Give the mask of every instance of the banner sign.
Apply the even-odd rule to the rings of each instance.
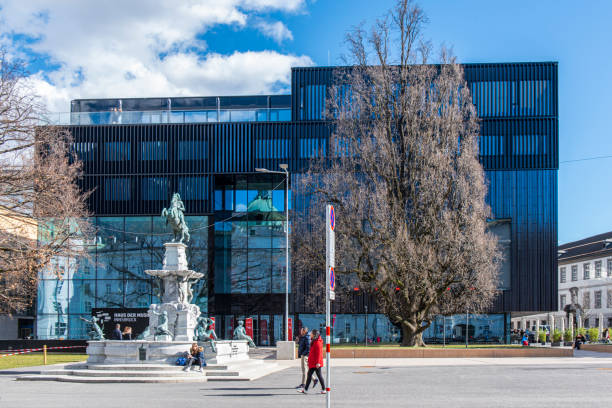
[[[246,318],[245,321],[245,329],[246,333],[249,337],[253,338],[253,319],[251,318]]]
[[[293,331],[292,318],[288,318],[288,328],[289,338],[290,340],[293,339]]]
[[[112,337],[116,324],[120,324],[122,333],[127,325],[132,328],[132,339],[135,339],[148,327],[149,323],[148,308],[92,308],[92,315],[99,319],[99,320],[106,339],[112,339]]]

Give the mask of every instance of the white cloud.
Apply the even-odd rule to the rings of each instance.
[[[268,22],[264,20],[258,20],[255,25],[258,29],[265,35],[273,39],[280,44],[284,40],[292,40],[293,36],[291,32],[283,23],[279,21],[275,22]]]
[[[238,52],[228,55],[214,53],[214,44],[207,44],[197,37],[213,26],[223,24],[243,28],[254,23],[256,28],[278,41],[293,38],[289,30],[282,22],[269,22],[265,27],[257,25],[263,20],[256,13],[271,11],[295,12],[303,6],[304,0],[182,0],[178,2],[162,0],[149,0],[84,2],[80,0],[67,0],[52,2],[40,0],[0,0],[0,35],[24,34],[37,40],[27,45],[35,52],[49,57],[59,68],[50,72],[34,74],[31,79],[33,85],[48,104],[50,111],[69,111],[69,100],[79,98],[116,97],[145,97],[154,96],[270,93],[289,86],[290,80],[290,66],[311,65],[313,61],[307,56],[287,55],[274,51]]]

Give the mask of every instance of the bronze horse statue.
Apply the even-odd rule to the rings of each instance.
[[[190,239],[189,230],[185,222],[184,215],[185,207],[178,193],[174,193],[171,200],[169,208],[164,208],[161,213],[161,216],[166,218],[166,225],[170,224],[174,234],[172,241],[182,243],[185,239],[188,243]]]

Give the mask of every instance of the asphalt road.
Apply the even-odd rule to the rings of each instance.
[[[378,360],[376,365],[334,367],[332,381],[332,407],[488,407],[552,407],[556,406],[609,407],[612,399],[612,355],[607,358],[568,358],[551,363],[546,359],[535,358],[515,364],[507,359],[501,364],[485,359],[463,363],[460,359],[449,359],[448,364],[442,362],[437,365],[419,365],[413,358],[410,366],[398,366],[399,362]],[[162,408],[213,407],[217,408],[232,407],[251,408],[262,407],[325,406],[325,396],[318,393],[319,389],[307,395],[298,394],[294,388],[300,376],[298,367],[293,366],[253,382],[189,384],[86,384],[46,382],[16,382],[13,374],[0,372],[0,408],[57,407],[133,407]]]

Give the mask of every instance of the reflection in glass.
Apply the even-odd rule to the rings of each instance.
[[[130,279],[123,282],[125,297],[125,307],[130,308],[130,307],[139,308],[147,308],[151,302],[151,281],[148,279]]]
[[[259,250],[250,249],[248,253],[248,293],[270,293],[271,265],[271,250],[257,249]]]
[[[285,293],[286,285],[285,281],[286,279],[285,269],[286,267],[286,251],[282,250],[274,249],[272,252],[272,293]],[[289,277],[289,291],[291,291],[291,266],[290,264]]]
[[[70,292],[69,311],[71,314],[78,313],[83,313],[90,314],[93,307],[95,307],[95,280],[73,280],[69,281],[69,294]]]
[[[91,314],[76,315],[72,315],[69,317],[68,328],[69,326],[68,335],[67,339],[84,339],[88,338],[88,333],[91,329],[90,324],[82,320],[81,318],[87,319],[91,319]]]
[[[123,280],[107,280],[99,279],[96,283],[96,307],[123,307]]]
[[[98,240],[96,266],[98,278],[115,279],[122,279],[124,266],[123,263],[123,258],[124,224],[124,219],[121,217],[99,217],[97,221],[98,231]]]
[[[231,278],[231,293],[247,293],[247,251],[243,250],[231,250],[231,254],[230,265],[231,270],[230,274]]]

